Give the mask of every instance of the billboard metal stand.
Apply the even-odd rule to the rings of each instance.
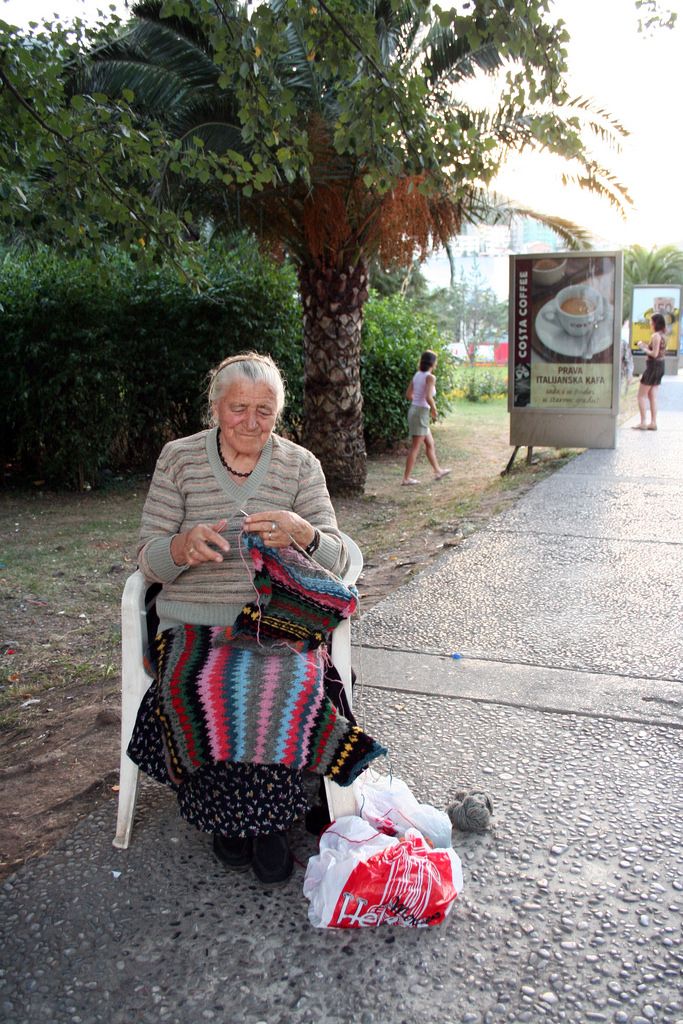
[[[521,445],[515,446],[511,456],[505,468],[500,475],[504,476],[508,475],[511,470]],[[537,464],[539,460],[538,457],[533,457],[533,447],[527,447],[526,465],[530,465]]]

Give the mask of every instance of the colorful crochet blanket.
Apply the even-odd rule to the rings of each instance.
[[[233,639],[231,628],[185,624],[161,633],[155,640],[158,663],[159,717],[164,729],[172,770],[179,780],[207,762],[235,761],[268,764],[277,763],[327,776],[344,787],[351,784],[370,762],[388,751],[341,715],[325,695],[323,687],[323,649],[310,647],[305,643],[262,642],[251,638]]]
[[[254,586],[257,593],[256,601],[247,604],[233,625],[233,637],[248,636],[264,640],[287,640],[304,642],[308,649],[322,645],[339,623],[353,614],[358,607],[358,594],[355,587],[348,587],[338,578],[294,547],[275,549],[267,547],[258,535],[244,533],[242,537],[243,548],[249,553],[254,569]]]

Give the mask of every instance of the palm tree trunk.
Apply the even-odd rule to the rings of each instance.
[[[366,264],[362,261],[344,271],[322,267],[318,262],[300,268],[299,275],[303,312],[304,346],[304,443],[321,461],[330,493],[338,495],[357,495],[363,493],[367,470],[363,423],[360,369],[362,316],[364,304],[368,296],[368,276]]]

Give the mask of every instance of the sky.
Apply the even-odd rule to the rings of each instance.
[[[680,188],[679,69],[683,60],[683,0],[661,0],[680,15],[674,30],[661,30],[649,38],[638,33],[634,0],[555,0],[551,11],[566,22],[570,34],[568,90],[571,95],[592,97],[631,131],[620,153],[608,153],[609,166],[627,187],[635,204],[623,221],[605,202],[561,185],[561,165],[540,155],[516,157],[509,162],[495,185],[500,191],[543,212],[551,212],[585,225],[610,249],[638,243],[649,247],[673,243],[683,248],[683,204]],[[0,18],[25,27],[29,21],[51,16],[57,9],[63,20],[72,15],[88,16],[100,9],[109,10],[106,0],[0,0]],[[125,2],[118,0],[112,6],[125,15]]]
[[[559,183],[547,159],[518,157],[502,176],[501,189],[522,200],[524,192],[532,205],[582,223],[608,243],[619,247],[636,243],[649,247],[673,243],[683,248],[683,205],[680,188],[681,144],[679,122],[680,69],[683,58],[683,0],[662,0],[663,4],[678,12],[678,22],[674,30],[660,30],[650,38],[638,33],[634,0],[557,0],[552,10],[566,22],[570,35],[568,93],[594,98],[631,132],[620,153],[608,157],[618,179],[626,185],[635,204],[624,223],[606,204],[582,193],[571,193]]]

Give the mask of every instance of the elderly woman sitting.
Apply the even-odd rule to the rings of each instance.
[[[293,860],[286,832],[306,810],[301,763],[295,757],[262,753],[268,722],[259,723],[261,746],[240,742],[241,755],[235,754],[234,724],[211,715],[214,704],[230,705],[237,672],[245,688],[238,699],[248,700],[251,692],[275,687],[273,663],[263,653],[309,667],[318,653],[289,641],[268,649],[260,632],[260,605],[253,570],[279,572],[285,555],[309,562],[313,574],[341,576],[348,561],[319,462],[310,452],[272,432],[285,401],[281,374],[269,357],[250,352],[226,359],[211,374],[209,406],[213,427],[166,444],[159,457],[143,511],[138,556],[145,577],[162,585],[158,596],[157,677],[142,703],[129,749],[129,756],[154,778],[175,788],[182,818],[212,835],[215,854],[228,868],[253,870],[260,882],[283,882],[292,872]],[[231,657],[244,655],[231,630],[241,615],[248,627],[254,618],[258,627],[239,669],[227,667]],[[384,751],[356,728],[363,753],[366,762]],[[282,570],[306,588],[298,562]]]

